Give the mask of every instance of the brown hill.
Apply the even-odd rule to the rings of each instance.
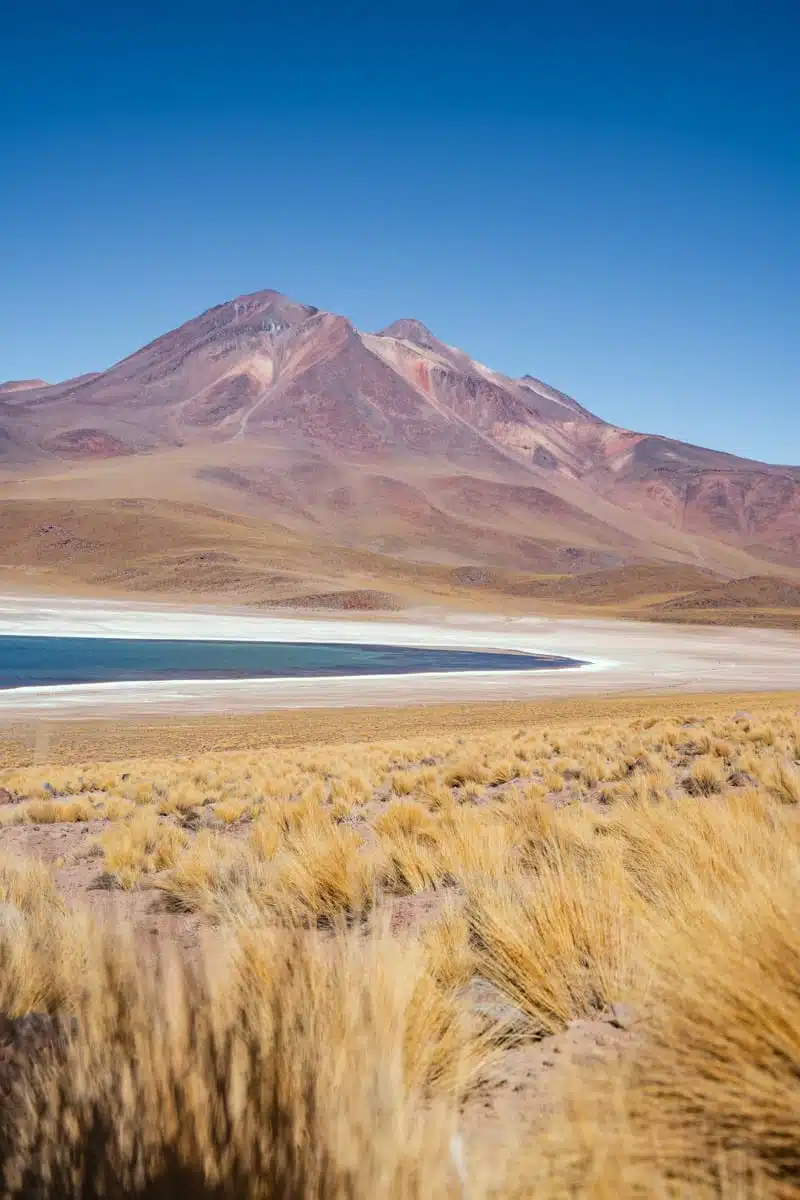
[[[331,544],[322,531],[316,541],[260,519],[225,513],[194,504],[136,499],[96,500],[88,501],[9,501],[0,506],[0,580],[17,591],[43,590],[181,597],[275,607],[359,611],[395,611],[421,602],[523,613],[534,610],[559,614],[593,611],[601,615],[697,623],[750,624],[800,628],[799,587],[770,577],[711,583],[709,573],[673,564],[631,564],[617,568],[546,577],[481,566],[448,567],[409,561]]]
[[[715,578],[711,573],[689,566],[670,564],[646,563],[581,573],[576,575],[557,578],[523,581],[510,585],[506,589],[510,595],[523,596],[556,602],[595,606],[617,606],[665,595],[672,597],[677,593],[691,592],[699,587],[706,586]]]
[[[687,595],[662,603],[659,607],[662,612],[703,609],[756,608],[785,609],[800,609],[800,586],[772,576],[753,576],[705,587],[691,592]]]
[[[321,607],[324,599],[331,608],[400,608],[421,592],[451,596],[454,586],[443,568],[402,565],[389,558],[293,537],[287,530],[260,520],[218,512],[196,505],[138,500],[84,502],[12,501],[0,506],[0,573],[5,581],[27,591],[29,587],[153,595],[170,594],[261,604]]]
[[[52,386],[35,382],[0,387],[0,499],[90,506],[146,498],[149,503],[192,505],[282,529],[296,547],[321,543],[441,567],[558,574],[656,562],[698,571],[692,587],[701,586],[706,571],[729,578],[793,570],[800,547],[800,468],[767,465],[606,424],[565,394],[528,375],[513,380],[476,362],[409,318],[374,334],[359,332],[345,319],[266,290],[222,304],[152,342],[108,370]],[[687,590],[641,576],[637,579],[652,597]],[[581,589],[610,595],[619,584],[586,577]],[[568,592],[570,585],[550,581],[548,588]]]
[[[772,576],[757,575],[749,577],[716,583],[642,608],[638,615],[653,620],[689,623],[772,627],[800,630],[800,587],[794,582]]]

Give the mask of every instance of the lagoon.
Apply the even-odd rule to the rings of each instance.
[[[0,635],[0,689],[135,681],[400,675],[448,672],[530,671],[581,666],[581,662],[570,658],[509,652],[371,644],[264,642]]]

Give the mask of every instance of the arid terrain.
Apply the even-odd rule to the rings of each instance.
[[[377,334],[270,291],[220,304],[111,367],[59,384],[23,380],[0,385],[0,635],[361,642],[548,653],[582,660],[567,670],[316,679],[136,682],[0,690],[0,1195],[15,1200],[528,1200],[789,1200],[800,1180],[800,707],[800,467],[764,464],[611,425],[532,375],[512,380],[440,341],[416,320],[399,320]]]
[[[220,722],[120,730],[117,743],[61,730],[59,746],[7,743],[0,795],[0,891],[2,1112],[0,1150],[5,1195],[24,1196],[362,1197],[787,1196],[794,1194],[799,1167],[796,885],[800,850],[800,722],[793,697],[757,695],[579,702],[483,709],[391,713],[311,714]]]
[[[610,425],[565,394],[530,376],[512,380],[440,341],[416,320],[401,320],[376,334],[359,332],[346,320],[266,290],[219,305],[103,371],[51,386],[35,380],[0,385],[0,580],[17,588],[202,596],[227,601],[350,610],[391,609],[426,600],[483,608],[583,607],[667,621],[797,626],[800,609],[800,467],[763,464]]]

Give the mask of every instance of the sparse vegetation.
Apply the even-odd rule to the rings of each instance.
[[[800,740],[794,706],[787,701],[755,716],[670,712],[510,727],[391,740],[6,769],[0,868],[0,1013],[0,1166],[3,1195],[22,1198],[191,1195],[221,1198],[455,1198],[520,1200],[524,1197],[785,1197],[795,1193],[800,1172],[800,939],[796,892],[800,869]],[[108,928],[97,922],[104,896],[162,926],[154,952],[142,953],[142,927]],[[204,942],[187,957],[168,922],[193,921]],[[20,1017],[49,1013],[24,1041]],[[83,891],[63,896],[64,881],[82,869]]]

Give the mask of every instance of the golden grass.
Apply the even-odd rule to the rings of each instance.
[[[638,941],[628,888],[618,860],[609,855],[594,869],[587,870],[587,864],[571,862],[542,866],[534,877],[513,877],[476,886],[468,896],[468,920],[475,948],[476,965],[479,973],[499,986],[531,1018],[540,1036],[563,1029],[571,1019],[599,1012],[609,1003],[629,995]]]
[[[638,721],[679,721],[701,712],[709,718],[729,718],[735,711],[746,711],[757,725],[778,712],[798,726],[794,711],[799,700],[783,693],[743,693],[732,695],[708,694],[685,697],[670,695],[570,698],[525,702],[511,701],[442,705],[410,705],[399,708],[356,708],[271,711],[256,715],[140,719],[76,721],[40,722],[17,721],[4,725],[0,747],[0,769],[48,765],[49,772],[64,765],[82,765],[87,788],[108,786],[108,762],[255,751],[350,745],[420,737],[443,739],[502,731],[513,738],[514,726],[527,734],[582,722],[584,727]],[[676,736],[667,728],[665,736]]]
[[[34,819],[44,803],[63,814],[84,805],[106,825],[88,833],[100,873],[126,890],[151,889],[152,910],[194,914],[213,940],[186,966],[169,947],[145,960],[128,934],[101,931],[62,903],[48,867],[24,858],[0,858],[0,1011],[15,1016],[36,1009],[77,1017],[68,1046],[24,1065],[0,1110],[0,1170],[8,1196],[280,1197],[517,1200],[527,1197],[785,1197],[800,1178],[800,986],[798,722],[790,704],[741,719],[728,710],[612,716],[483,730],[468,739],[449,732],[381,742],[329,744],[6,771],[0,782],[21,800],[16,834],[35,822],[41,838],[58,828]],[[634,1007],[640,1019],[618,1052],[587,1061],[560,1049],[580,1023],[610,1031],[607,1014],[622,1001]],[[510,1054],[533,1053],[543,1037],[554,1043],[552,1079],[497,1090]],[[474,1007],[478,984],[497,995],[496,1013]],[[485,1097],[506,1105],[499,1123],[481,1116]]]
[[[324,818],[304,820],[299,828],[291,826],[282,829],[264,813],[254,825],[250,843],[231,843],[219,833],[207,831],[199,833],[187,851],[164,866],[173,866],[157,884],[175,910],[201,913],[218,920],[255,912],[277,915],[286,925],[328,923],[364,915],[371,907],[377,879],[377,862],[366,850],[358,833]]]
[[[83,961],[89,945],[87,926],[83,920],[67,914],[49,871],[44,865],[34,860],[23,859],[19,861],[6,853],[0,856],[0,1013],[17,1016],[33,1010],[57,1010],[74,1002],[79,990]]]
[[[772,792],[783,802],[789,804],[800,804],[800,770],[792,763],[786,759],[779,759],[774,765],[767,777],[768,784]]]
[[[192,987],[175,969],[152,977],[142,973],[130,946],[104,943],[93,953],[78,1011],[79,1031],[56,1069],[36,1074],[16,1100],[3,1146],[5,1195],[26,1195],[35,1180],[41,1194],[55,1197],[115,1195],[412,1196],[449,1195],[451,1106],[448,1102],[470,1060],[467,1026],[454,1001],[431,984],[419,954],[389,954],[379,938],[367,944],[339,941],[324,962],[300,939],[269,941],[246,930],[238,936],[220,979],[195,981]]]
[[[797,1094],[800,1057],[800,925],[797,919],[797,858],[794,854],[776,871],[774,863],[756,862],[744,873],[740,889],[718,890],[689,905],[677,918],[669,936],[650,946],[659,985],[650,1028],[650,1037],[640,1069],[647,1086],[643,1101],[669,1128],[671,1142],[664,1145],[679,1162],[685,1159],[687,1141],[694,1145],[698,1163],[708,1147],[741,1154],[782,1183],[800,1178],[800,1105]]]
[[[134,810],[129,821],[111,825],[97,838],[97,844],[102,851],[106,870],[110,881],[126,889],[132,888],[140,879],[142,875],[157,872],[175,866],[181,851],[188,845],[188,836],[184,831],[161,820],[154,809]]]
[[[694,793],[707,796],[715,794],[722,791],[726,778],[724,770],[717,758],[711,755],[705,755],[695,760],[690,771],[689,778],[691,789]]]

